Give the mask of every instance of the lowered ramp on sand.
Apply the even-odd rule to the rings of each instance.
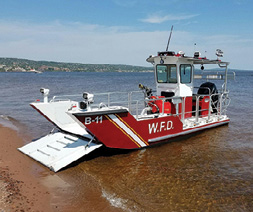
[[[102,144],[97,144],[93,143],[91,139],[87,141],[75,136],[61,132],[55,132],[57,133],[49,134],[18,149],[25,154],[38,161],[48,167],[55,172],[59,171],[62,168],[68,165],[98,148],[102,146]]]

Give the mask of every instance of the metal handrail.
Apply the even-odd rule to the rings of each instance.
[[[53,97],[50,101],[50,102],[63,101],[71,101],[71,98],[76,97],[80,97],[83,95],[81,94],[75,94],[73,95],[67,95],[53,96]],[[60,99],[57,99],[58,98]]]
[[[65,95],[53,96],[53,99],[52,97],[51,102],[57,101],[70,100],[72,99],[70,98],[77,97],[82,97],[82,94],[75,94],[73,95]],[[128,95],[129,93],[130,92],[107,92],[105,93],[94,93],[94,96],[103,96],[103,95],[108,97],[108,102],[110,102],[110,97],[111,95],[120,94],[124,94]],[[130,93],[143,93],[140,91],[131,91]]]
[[[131,114],[135,115],[137,121],[140,117],[140,113],[144,118],[144,116],[140,111],[148,108],[148,103],[158,100],[162,100],[162,107],[160,112],[152,115],[157,116],[165,116],[163,115],[172,116],[181,116],[181,120],[184,125],[185,121],[185,115],[191,113],[195,113],[195,123],[198,123],[199,121],[200,112],[208,110],[207,120],[209,121],[211,117],[212,109],[217,110],[217,115],[219,116],[223,114],[226,114],[226,110],[230,102],[231,101],[225,102],[228,98],[228,92],[222,93],[218,93],[210,95],[200,94],[195,94],[196,102],[196,107],[195,111],[189,111],[185,112],[186,104],[185,106],[186,101],[186,97],[168,97],[153,99],[143,98],[142,100],[138,99],[133,99],[135,94],[141,94],[143,91],[133,91],[129,92],[114,92],[102,93],[94,94],[94,98],[105,96],[105,103],[102,104],[109,108],[118,104],[126,106]],[[175,114],[169,114],[165,113],[165,101],[173,101],[180,99],[181,107],[181,113],[176,106]],[[54,96],[51,101],[69,100],[74,97],[80,97],[83,95],[64,95],[62,96]],[[208,109],[200,109],[199,107],[201,98],[207,97],[205,96],[209,96],[209,104]],[[118,97],[115,95],[121,95],[121,99],[123,94],[127,96],[127,100],[119,101],[113,101],[113,97]],[[91,104],[91,108],[97,107],[100,108],[101,102],[97,104]],[[218,95],[218,102],[213,102],[213,96]],[[208,89],[211,94],[210,88],[200,87],[206,89]],[[180,103],[176,103],[175,106],[179,104]],[[147,118],[149,116],[146,114]],[[194,87],[197,88],[199,87]]]

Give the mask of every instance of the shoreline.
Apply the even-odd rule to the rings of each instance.
[[[16,130],[0,125],[0,182],[0,210],[3,211],[46,211],[50,212],[53,211],[51,204],[52,197],[48,188],[42,184],[41,180],[35,175],[38,170],[33,170],[34,165],[30,159],[26,156],[20,153],[16,148],[23,146],[24,142],[22,138]]]
[[[112,204],[111,201],[106,198],[98,181],[84,171],[83,174],[78,171],[78,168],[68,169],[62,172],[54,173],[47,168],[32,159],[26,155],[20,152],[17,148],[25,145],[25,141],[33,140],[30,137],[21,126],[18,127],[10,122],[8,123],[0,123],[0,211],[7,212],[15,211],[16,212],[45,212],[62,211],[60,212],[75,211],[87,211],[91,212],[102,211],[120,212],[124,210]],[[79,182],[73,182],[71,176],[76,174],[79,175],[81,174],[86,183],[82,185],[82,190],[80,194]],[[84,198],[84,200],[80,201],[80,197]]]

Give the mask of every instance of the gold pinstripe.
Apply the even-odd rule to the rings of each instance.
[[[130,140],[131,140],[139,147],[141,147],[139,143],[138,143],[129,135],[120,127],[119,127],[117,123],[116,123],[112,120],[106,115],[104,116],[119,129],[127,136],[128,136]]]
[[[136,131],[127,124],[119,115],[115,114],[119,120],[123,122],[129,129],[131,129],[134,134],[138,137],[148,146],[149,144],[137,133],[136,132]]]

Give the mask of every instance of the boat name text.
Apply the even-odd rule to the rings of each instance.
[[[149,130],[149,134],[156,133],[164,131],[166,131],[170,130],[174,128],[173,126],[173,122],[171,121],[162,121],[160,122],[159,122],[148,124]]]
[[[85,125],[88,125],[95,122],[95,123],[99,124],[97,123],[102,123],[103,118],[101,117],[103,116],[96,116],[93,120],[92,117],[85,117]]]

